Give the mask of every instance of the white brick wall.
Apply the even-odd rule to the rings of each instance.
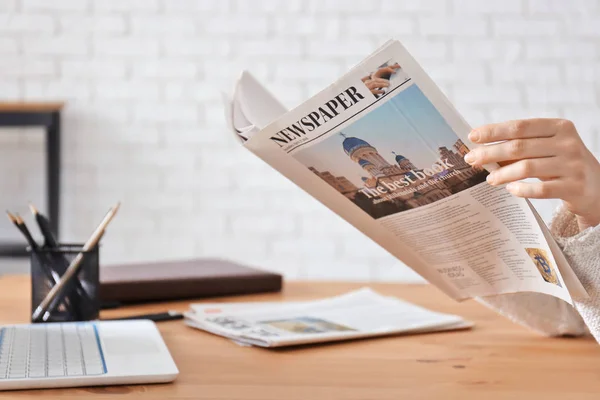
[[[560,116],[574,119],[588,145],[600,155],[600,83],[600,0],[521,0],[487,1],[475,0],[355,0],[1,0],[0,5],[0,99],[68,100],[64,113],[63,240],[84,240],[112,202],[122,199],[123,208],[103,243],[102,260],[112,262],[198,256],[224,256],[281,271],[293,278],[362,279],[385,280],[412,279],[416,276],[354,229],[240,147],[224,128],[219,91],[228,89],[241,69],[247,66],[291,107],[327,84],[391,36],[401,39],[472,124],[535,116]],[[0,131],[0,209],[8,208],[25,213],[28,199],[43,206],[43,142],[38,130]],[[0,224],[0,239],[16,236],[7,222]],[[539,208],[548,219],[553,205],[543,201]]]

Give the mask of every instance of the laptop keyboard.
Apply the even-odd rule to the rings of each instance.
[[[18,326],[9,326],[0,328],[0,380],[4,379],[62,377],[98,375],[107,373],[97,329],[94,323],[49,323]]]

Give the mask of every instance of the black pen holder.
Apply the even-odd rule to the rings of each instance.
[[[83,246],[78,244],[62,244],[56,248],[42,248],[30,250],[32,293],[32,314],[47,296],[52,288],[62,277],[72,261],[76,258],[79,253],[83,253],[83,258],[76,275],[68,283],[51,304],[48,315],[44,322],[86,321],[98,319],[100,307],[99,290],[99,252],[98,245],[89,251],[83,252]]]

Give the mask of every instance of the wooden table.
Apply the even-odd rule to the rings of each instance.
[[[591,339],[543,338],[506,320],[473,301],[455,303],[432,287],[421,285],[375,284],[370,286],[383,294],[396,296],[436,310],[458,314],[475,321],[474,330],[409,336],[401,336],[281,350],[239,347],[225,339],[184,326],[181,321],[161,322],[159,327],[181,373],[173,384],[44,390],[0,393],[0,399],[96,399],[131,399],[143,395],[143,399],[281,400],[351,399],[355,400],[472,399],[598,399],[600,395],[600,347]],[[29,282],[26,276],[0,277],[0,323],[27,322],[29,313]],[[248,296],[224,299],[228,301],[269,300],[310,300],[343,293],[363,285],[350,283],[304,283],[287,283],[283,293]],[[169,309],[186,310],[190,301],[137,306],[103,312],[103,317],[109,317]]]
[[[44,128],[46,139],[46,183],[48,216],[50,220],[51,229],[58,235],[59,225],[60,199],[61,140],[60,117],[60,112],[65,103],[57,102],[0,102],[0,127],[40,126]],[[0,243],[0,256],[26,256],[27,254],[25,250],[27,246],[24,241],[20,243]]]

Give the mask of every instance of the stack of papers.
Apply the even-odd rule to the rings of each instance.
[[[458,316],[435,312],[391,297],[383,296],[368,288],[364,288],[346,294],[322,300],[304,302],[200,303],[191,305],[191,309],[185,315],[185,323],[189,326],[228,338],[242,345],[251,345],[263,347],[279,347],[398,334],[420,333],[470,328],[474,325]]]

